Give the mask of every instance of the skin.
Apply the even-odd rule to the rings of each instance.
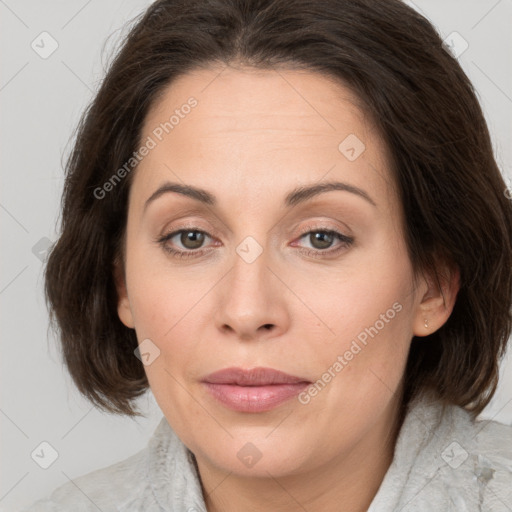
[[[136,330],[139,343],[148,338],[161,350],[159,356],[145,368],[152,392],[172,428],[196,457],[208,511],[321,510],[365,511],[371,503],[391,462],[400,421],[399,410],[404,370],[411,337],[431,334],[445,323],[453,308],[458,286],[458,272],[448,270],[440,290],[428,274],[416,281],[405,245],[402,212],[390,172],[387,150],[348,88],[314,72],[291,70],[267,71],[233,67],[201,69],[184,75],[172,83],[147,114],[140,139],[144,140],[192,95],[199,103],[139,164],[131,184],[123,266],[117,268],[118,312],[122,323]],[[346,352],[357,336],[397,303],[403,307],[306,405],[294,398],[268,412],[257,413],[236,412],[215,401],[200,382],[206,375],[226,367],[270,367],[315,382]],[[293,188],[331,181],[345,182],[364,190],[376,205],[349,191],[333,190],[287,208],[283,199]],[[144,209],[145,202],[166,181],[202,187],[218,199],[215,207],[174,192],[163,193]],[[171,256],[156,238],[191,226],[207,234],[202,242],[189,242],[178,234],[165,242],[168,247],[197,254],[185,260]],[[351,133],[364,143],[365,151],[352,162],[337,147]],[[250,264],[235,249],[250,235],[264,251]],[[250,442],[262,456],[251,468],[243,464],[236,454]],[[334,236],[321,243],[309,234],[334,230],[355,240],[348,246]]]

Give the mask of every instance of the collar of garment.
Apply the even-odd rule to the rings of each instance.
[[[498,511],[512,511],[512,427],[492,421],[473,421],[470,413],[460,407],[444,404],[427,394],[421,394],[409,404],[396,442],[393,460],[367,512],[419,512],[444,511],[471,512],[479,510]],[[163,511],[207,512],[196,464],[193,455],[177,436],[163,417],[148,445],[148,475],[153,495]]]

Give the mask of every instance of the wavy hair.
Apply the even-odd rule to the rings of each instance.
[[[58,332],[65,363],[79,391],[100,408],[117,414],[139,415],[133,400],[149,388],[142,362],[133,355],[138,342],[134,331],[124,326],[118,317],[113,263],[120,258],[126,224],[129,189],[135,170],[118,183],[103,200],[94,193],[128,160],[139,145],[141,128],[149,108],[173,80],[189,71],[215,64],[249,66],[260,69],[296,68],[314,71],[339,80],[354,92],[385,141],[392,159],[392,174],[403,208],[407,249],[415,272],[434,271],[439,260],[455,263],[460,271],[460,288],[452,314],[442,327],[426,338],[412,339],[404,377],[404,403],[429,388],[445,403],[457,404],[478,415],[496,392],[500,364],[511,330],[512,206],[493,153],[489,131],[472,84],[429,21],[399,0],[156,0],[133,24],[77,128],[73,149],[67,161],[62,203],[61,235],[51,250],[45,271],[45,292],[52,325]]]

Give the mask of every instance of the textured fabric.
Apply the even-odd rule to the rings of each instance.
[[[448,406],[444,409],[440,403],[423,395],[410,404],[398,436],[393,460],[370,507],[367,512],[512,512],[512,427],[491,421],[472,421],[469,413],[460,407]],[[87,512],[137,511],[156,512],[206,512],[201,486],[192,454],[179,439],[163,417],[145,449],[125,460],[75,479],[56,489],[50,497],[36,502],[23,512],[56,512],[60,511]]]

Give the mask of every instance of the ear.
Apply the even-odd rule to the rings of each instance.
[[[117,307],[118,315],[122,323],[127,327],[134,328],[134,322],[127,291],[126,282],[124,272],[124,266],[120,258],[116,258],[113,265],[113,270],[114,278],[117,294]]]
[[[437,271],[439,281],[434,274],[428,274],[423,278],[427,288],[418,307],[413,325],[413,330],[414,336],[428,336],[443,326],[450,316],[454,307],[457,294],[460,288],[460,271],[456,265],[443,264]]]

